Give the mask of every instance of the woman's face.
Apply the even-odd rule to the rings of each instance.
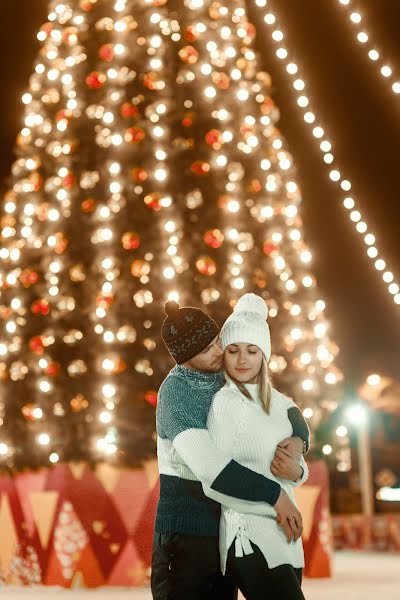
[[[262,364],[263,356],[262,352],[257,346],[245,343],[238,343],[227,346],[224,353],[224,366],[227,374],[235,380],[241,383],[256,383]]]

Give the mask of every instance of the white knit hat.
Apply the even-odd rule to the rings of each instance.
[[[266,320],[268,316],[268,308],[263,298],[252,293],[245,293],[238,301],[233,310],[233,313],[228,317],[223,326],[221,332],[221,336],[222,348],[224,349],[231,344],[244,343],[255,345],[261,349],[267,361],[269,360],[271,353],[271,340],[269,327]]]

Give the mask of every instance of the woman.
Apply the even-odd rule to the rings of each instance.
[[[306,480],[308,472],[303,457],[299,463],[287,458],[284,451],[274,454],[281,439],[291,437],[292,427],[288,417],[288,409],[295,404],[270,386],[268,379],[267,365],[271,352],[270,332],[266,319],[268,315],[267,306],[262,298],[253,294],[245,294],[237,303],[234,310],[222,328],[221,337],[226,375],[226,384],[214,397],[208,420],[208,429],[216,446],[244,465],[268,477],[275,478],[294,503],[293,486]],[[220,526],[220,552],[222,572],[232,577],[247,600],[299,600],[304,598],[301,588],[302,568],[305,564],[301,539],[288,542],[275,510],[271,506],[268,516],[240,513],[222,506]]]

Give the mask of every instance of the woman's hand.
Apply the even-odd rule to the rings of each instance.
[[[271,472],[274,476],[291,481],[296,481],[302,476],[303,470],[296,460],[292,457],[289,451],[284,448],[278,446],[273,460],[271,464]]]
[[[290,456],[294,459],[298,461],[300,460],[303,453],[304,444],[302,439],[298,437],[291,437],[283,439],[278,445],[278,448],[286,449]]]

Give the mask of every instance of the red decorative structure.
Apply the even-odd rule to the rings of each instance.
[[[382,514],[367,518],[362,515],[348,515],[334,516],[333,521],[334,545],[336,550],[361,550],[391,552],[400,552],[400,514]]]
[[[307,484],[295,489],[296,500],[303,518],[303,541],[305,556],[305,563],[304,576],[311,578],[318,578],[331,577],[331,562],[333,550],[332,527],[329,506],[329,479],[327,465],[321,460],[309,465],[309,476]]]
[[[120,469],[104,464],[92,471],[83,463],[59,464],[50,469],[20,474],[12,478],[4,475],[0,477],[0,575],[4,583],[17,585],[40,584],[68,587],[125,586],[145,586],[149,580],[154,517],[159,494],[157,462],[152,460],[141,470]],[[306,575],[310,577],[330,576],[330,537],[327,479],[324,463],[311,464],[309,484],[298,489],[297,494],[305,525]]]
[[[158,474],[156,462],[151,462],[142,470],[117,469],[108,465],[99,465],[93,472],[84,464],[58,465],[48,470],[17,475],[12,479],[6,476],[0,477],[0,574],[5,583],[21,585],[36,583],[69,587],[92,587],[104,585],[139,586],[148,582],[154,517],[158,494]]]

